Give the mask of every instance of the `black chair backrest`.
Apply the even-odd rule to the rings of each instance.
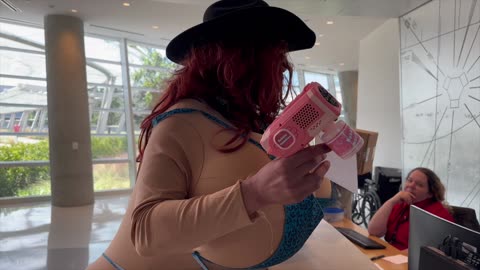
[[[452,209],[453,213],[453,217],[456,223],[460,225],[476,231],[480,232],[480,225],[477,218],[475,210],[471,208],[466,207],[454,206],[450,206]]]
[[[375,181],[378,185],[378,189],[377,192],[379,197],[382,204],[399,192],[402,181],[402,172],[400,168],[396,168],[376,166],[374,171],[375,177]]]
[[[370,172],[367,173],[362,175],[357,175],[358,186],[358,190],[359,189],[366,191],[365,188],[365,183],[367,179],[373,180],[372,177],[372,173]]]

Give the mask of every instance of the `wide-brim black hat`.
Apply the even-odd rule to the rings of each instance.
[[[314,32],[298,17],[294,14],[284,9],[269,6],[266,2],[255,0],[221,0],[208,7],[204,14],[203,22],[186,30],[171,40],[166,49],[167,57],[172,61],[179,64],[187,57],[191,49],[197,47],[216,41],[222,41],[229,40],[234,41],[249,40],[268,41],[272,42],[279,41],[285,41],[288,45],[288,51],[295,51],[313,47],[316,38]]]

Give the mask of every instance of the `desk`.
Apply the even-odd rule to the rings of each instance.
[[[380,249],[376,250],[364,249],[358,246],[357,247],[363,254],[367,255],[368,259],[379,255],[392,256],[400,254],[408,256],[408,250],[401,251],[396,248],[383,240],[377,237],[373,236],[369,236],[367,230],[355,224],[349,219],[344,219],[343,221],[330,223],[336,227],[342,227],[352,229],[362,234],[367,236],[371,239],[387,247],[384,249]],[[394,264],[389,262],[385,260],[379,259],[374,262],[386,270],[408,270],[408,263],[402,264]]]
[[[299,252],[286,261],[268,269],[275,270],[349,270],[353,269],[366,270],[379,270],[369,258],[377,255],[384,254],[388,256],[400,254],[407,255],[394,247],[375,237],[373,239],[387,246],[387,249],[379,250],[363,250],[352,243],[335,229],[332,225],[327,222],[322,220]],[[406,270],[409,264],[396,265],[380,259],[375,262],[385,270]],[[363,234],[367,232],[347,219],[344,221],[332,224],[335,226],[351,228],[356,230]]]
[[[275,270],[349,270],[353,269],[366,270],[379,270],[370,260],[369,257],[365,256],[359,249],[341,234],[331,225],[323,219],[305,243],[303,247],[292,257],[286,261],[268,269]]]

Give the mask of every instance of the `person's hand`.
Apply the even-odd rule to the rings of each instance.
[[[400,191],[391,199],[394,205],[395,204],[404,202],[408,204],[412,204],[412,203],[415,198],[415,194],[414,196],[411,192],[405,191]]]
[[[293,155],[285,158],[281,158],[270,162],[260,169],[256,174],[242,182],[242,192],[246,208],[249,214],[250,214],[265,206],[273,204],[293,204],[301,201],[320,187],[323,178],[330,166],[329,161],[325,161],[326,155],[330,150],[325,144],[318,145],[305,148]]]

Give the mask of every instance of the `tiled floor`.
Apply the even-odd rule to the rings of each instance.
[[[15,205],[10,207],[0,207],[0,269],[38,270],[42,269],[55,270],[83,270],[91,262],[98,258],[108,245],[118,228],[127,206],[128,200],[128,195],[117,195],[97,198],[95,204],[90,206],[66,208],[52,207],[49,202],[30,204]]]
[[[97,259],[107,247],[117,230],[127,207],[129,195],[104,196],[97,198],[95,204],[91,206],[63,208],[51,206],[49,202],[30,204],[19,204],[7,207],[0,207],[0,270],[84,270],[89,263]]]

